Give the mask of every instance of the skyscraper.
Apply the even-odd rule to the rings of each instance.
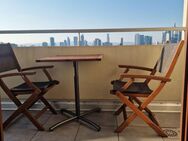
[[[121,46],[123,46],[123,38],[121,38],[120,45]]]
[[[135,45],[144,45],[144,35],[136,34],[135,37]]]
[[[172,40],[172,32],[170,31],[166,31],[162,33],[162,43],[164,43],[168,41],[171,42]]]
[[[101,46],[102,44],[101,40],[98,38],[97,37],[94,41],[94,46]]]
[[[82,33],[80,41],[80,46],[85,46],[85,44],[84,35]]]
[[[88,46],[88,41],[86,40],[84,40],[84,46]]]
[[[51,46],[55,46],[55,41],[54,37],[50,37],[50,44]]]
[[[108,33],[107,36],[107,41],[102,44],[105,46],[112,46],[112,43],[110,41],[110,37]]]
[[[135,45],[140,45],[140,36],[141,35],[137,34],[135,36]]]
[[[151,45],[152,43],[152,37],[150,36],[144,36],[144,44],[147,45]]]
[[[107,43],[110,43],[110,37],[108,33],[107,36]]]
[[[48,45],[48,43],[46,42],[42,42],[42,46],[45,47],[49,46]]]
[[[78,37],[76,36],[75,35],[73,39],[74,41],[74,46],[78,46]]]
[[[181,40],[182,34],[182,32],[180,31],[166,31],[162,33],[162,43],[166,43],[167,41],[171,43],[177,43]],[[174,27],[176,27],[176,24],[174,24]]]
[[[60,42],[60,46],[65,46],[64,43],[65,42]]]
[[[135,45],[148,45],[152,44],[152,36],[143,36],[145,35],[136,34],[135,37]]]
[[[67,40],[64,40],[64,46],[67,46]]]
[[[67,46],[70,46],[70,39],[71,38],[67,37]]]

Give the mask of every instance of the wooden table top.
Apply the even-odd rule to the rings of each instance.
[[[102,59],[103,55],[101,54],[89,54],[85,55],[60,55],[48,57],[40,58],[35,61],[37,62],[55,62],[70,61],[100,61]]]

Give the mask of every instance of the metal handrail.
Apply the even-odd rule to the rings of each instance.
[[[0,30],[0,34],[30,34],[47,33],[93,33],[116,32],[145,32],[162,31],[185,31],[187,30],[186,27],[153,27],[149,28],[116,28],[100,29],[54,29],[38,30]]]

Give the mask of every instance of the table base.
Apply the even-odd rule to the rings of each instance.
[[[49,128],[49,131],[52,131],[58,127],[66,123],[76,120],[76,121],[81,123],[89,127],[95,129],[93,130],[100,131],[101,129],[101,127],[92,121],[84,117],[85,116],[94,112],[99,112],[102,110],[99,108],[95,108],[91,110],[83,113],[84,114],[80,114],[79,116],[75,113],[71,111],[65,109],[61,109],[61,113],[64,114],[70,118],[65,120],[64,120],[57,123]]]

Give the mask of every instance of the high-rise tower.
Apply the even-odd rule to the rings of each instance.
[[[55,46],[55,41],[54,37],[50,37],[50,44],[51,46]]]

